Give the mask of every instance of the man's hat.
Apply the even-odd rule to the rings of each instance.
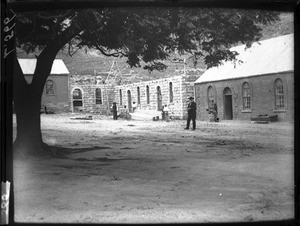
[[[116,102],[113,102],[113,104],[116,104]]]
[[[195,99],[192,97],[187,98],[190,100],[191,100]]]

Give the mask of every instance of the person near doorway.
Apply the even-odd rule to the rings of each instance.
[[[119,117],[123,119],[128,119],[126,120],[131,119],[131,114],[130,116],[129,111],[126,105],[125,104],[122,110],[121,108],[121,111],[119,115],[116,117],[120,118]]]
[[[129,110],[126,105],[124,105],[122,113],[129,113]]]
[[[168,105],[164,105],[163,108],[163,120],[167,121],[168,123],[169,121],[169,113],[170,109],[169,109]]]
[[[113,115],[113,119],[116,120],[117,120],[118,116],[117,117],[118,108],[115,101],[114,103],[113,101],[113,106],[112,104],[111,108]]]
[[[165,120],[165,111],[164,110],[165,106],[162,106],[161,115],[162,113],[162,120]]]
[[[196,102],[195,104],[194,99],[193,97],[189,97],[189,102],[187,110],[188,112],[187,124],[185,130],[188,130],[190,125],[190,122],[192,119],[193,123],[193,130],[197,129],[196,128]]]
[[[135,111],[137,106],[135,101],[134,103],[133,101],[132,107],[132,111],[134,114],[134,110]]]
[[[209,113],[213,115],[213,121],[216,122],[218,121],[218,117],[217,119],[218,114],[218,110],[216,102],[215,103],[213,99],[212,102],[212,104],[209,110]]]

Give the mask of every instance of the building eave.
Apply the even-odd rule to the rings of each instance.
[[[239,76],[241,77],[230,78],[226,79],[226,78],[218,80],[211,80],[200,82],[194,82],[194,85],[200,84],[211,83],[223,81],[237,80],[242,79],[251,78],[255,77],[266,76],[280,74],[290,73],[294,73],[294,70],[287,70],[289,71],[276,72],[272,73],[262,74],[247,76]]]

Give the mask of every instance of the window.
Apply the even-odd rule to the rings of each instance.
[[[250,92],[250,88],[249,83],[245,82],[242,86],[243,102],[243,108],[244,110],[251,109],[251,103]]]
[[[137,87],[137,104],[140,104],[140,87]]]
[[[73,92],[73,99],[76,100],[82,100],[82,93],[80,89],[75,89]]]
[[[96,88],[95,94],[96,98],[96,104],[102,104],[102,100],[101,89],[100,88]]]
[[[275,82],[275,108],[276,110],[280,110],[284,109],[284,96],[283,83],[281,79],[277,79]]]
[[[173,101],[173,86],[171,81],[169,84],[169,100],[171,104]]]
[[[150,104],[150,98],[149,87],[147,84],[146,88],[146,92],[147,104]]]
[[[46,85],[46,95],[54,95],[54,84],[52,80],[47,80]]]
[[[213,107],[214,95],[212,86],[209,86],[207,91],[208,103],[208,107]]]
[[[120,88],[119,92],[120,104],[121,106],[122,104],[122,90]]]

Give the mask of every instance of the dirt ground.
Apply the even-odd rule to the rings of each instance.
[[[46,115],[42,114],[41,119],[44,141],[51,145],[68,148],[67,158],[41,158],[15,159],[13,168],[14,172],[15,222],[98,223],[119,223],[218,222],[255,221],[290,219],[294,217],[294,124],[280,122],[265,124],[255,124],[243,121],[223,121],[215,123],[197,121],[197,130],[184,131],[185,121],[181,120],[168,122],[144,120],[116,121],[104,116],[88,121],[70,119],[71,114],[62,114]]]

